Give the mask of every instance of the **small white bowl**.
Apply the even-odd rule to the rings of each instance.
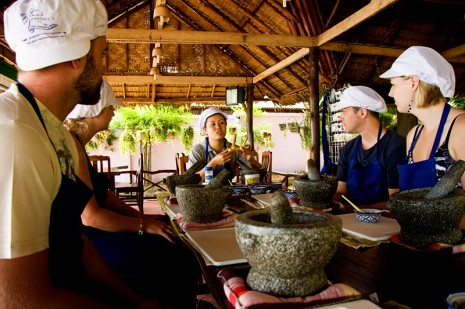
[[[382,211],[378,209],[362,209],[364,210],[363,214],[362,212],[354,211],[358,220],[363,223],[378,223],[381,217]]]

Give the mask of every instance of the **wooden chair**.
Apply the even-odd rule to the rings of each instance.
[[[110,158],[109,156],[97,155],[92,155],[88,157],[95,171],[96,172],[103,175],[109,179],[110,183],[110,190],[114,190],[114,178],[112,174],[111,173],[111,163]]]
[[[115,182],[115,194],[120,198],[125,201],[125,203],[131,206],[137,206],[142,214],[143,213],[144,191],[143,165],[143,155],[141,152],[140,156],[137,171],[125,171],[120,174],[128,174],[130,179],[128,183],[124,182]]]
[[[185,153],[176,153],[176,168],[177,174],[181,175],[182,174],[187,170],[187,163],[189,159],[189,156],[184,154]]]
[[[262,154],[261,163],[263,168],[265,168],[266,172],[266,174],[264,178],[264,182],[267,183],[271,183],[272,181],[272,173],[273,175],[272,168],[272,152],[270,151],[263,151]]]

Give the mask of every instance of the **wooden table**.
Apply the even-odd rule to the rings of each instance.
[[[302,174],[288,172],[278,171],[272,171],[272,175],[277,175],[282,176],[284,177],[282,181],[280,181],[284,184],[284,188],[287,189],[288,189],[289,185],[289,178],[292,178],[300,176]]]
[[[445,299],[448,294],[461,290],[465,292],[465,253],[455,254],[435,252],[419,252],[410,250],[393,243],[388,243],[362,251],[340,244],[337,252],[326,268],[327,277],[334,282],[340,282],[348,284],[362,293],[365,297],[376,292],[382,304],[390,300],[415,308],[430,309],[437,308],[446,308]]]
[[[381,303],[392,301],[414,308],[429,309],[446,308],[445,299],[448,294],[459,291],[465,291],[465,253],[453,254],[444,251],[434,252],[426,252],[412,251],[392,242],[370,248],[357,250],[340,243],[336,253],[325,269],[328,279],[334,283],[345,283],[362,293],[363,297],[368,299],[371,294],[376,293]],[[220,308],[233,308],[225,296],[221,283],[216,276],[219,270],[226,268],[207,265],[198,251],[187,241],[188,245],[198,257],[206,281]],[[180,230],[175,219],[173,225],[182,239],[187,239]],[[241,264],[227,267],[249,268],[249,264]]]

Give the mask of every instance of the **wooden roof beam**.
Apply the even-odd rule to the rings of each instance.
[[[252,83],[252,77],[233,77],[211,76],[171,76],[155,75],[155,78],[151,76],[147,75],[136,76],[122,75],[105,75],[104,78],[110,83],[122,83],[129,84],[133,83],[142,84],[146,83],[153,84],[206,84],[210,85],[214,84],[221,85],[245,85],[248,83]]]
[[[192,31],[176,30],[129,29],[115,28],[108,28],[106,37],[108,43],[138,43],[142,44],[157,43],[188,44],[221,44],[244,45],[275,46],[298,47],[313,47],[317,46],[317,37],[263,34],[257,34],[230,32]]]
[[[393,4],[399,0],[372,0],[369,4],[364,7],[348,17],[329,29],[319,35],[318,36],[318,47],[330,41],[339,35],[343,33],[357,25],[367,19],[375,15],[388,6]]]

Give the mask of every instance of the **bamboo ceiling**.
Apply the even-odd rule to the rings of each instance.
[[[106,71],[105,76],[118,96],[127,104],[147,104],[166,102],[180,104],[225,104],[225,87],[254,83],[254,100],[261,100],[266,96],[277,104],[286,105],[309,100],[308,78],[310,69],[309,48],[319,49],[319,81],[320,89],[341,87],[345,84],[370,86],[378,91],[388,100],[389,82],[377,77],[389,68],[394,59],[406,48],[413,45],[429,46],[441,52],[454,66],[457,81],[456,96],[465,96],[465,0],[374,0],[370,1],[340,0],[291,0],[283,8],[283,1],[273,0],[165,0],[148,1],[126,0],[102,0],[109,12],[108,50],[105,61]],[[169,21],[159,25],[160,18],[153,19],[155,9],[164,4],[169,12]],[[5,60],[14,63],[14,55],[1,37],[2,56]]]

